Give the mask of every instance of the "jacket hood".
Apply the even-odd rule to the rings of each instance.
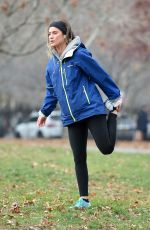
[[[67,46],[61,55],[60,57],[54,48],[53,50],[52,48],[52,52],[54,56],[56,56],[61,62],[64,58],[71,57],[72,57],[74,51],[82,44],[81,41],[80,37],[78,36],[76,36]]]

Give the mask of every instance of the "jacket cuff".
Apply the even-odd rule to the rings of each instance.
[[[43,117],[47,117],[40,111],[38,112],[39,116]]]

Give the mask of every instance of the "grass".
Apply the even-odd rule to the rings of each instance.
[[[149,193],[150,187],[149,171],[150,165],[150,155],[146,154],[129,154],[115,153],[110,156],[103,156],[97,151],[89,151],[88,155],[89,181],[90,195],[92,207],[87,210],[69,210],[68,208],[78,197],[78,192],[76,184],[72,154],[70,150],[59,146],[55,148],[50,147],[50,140],[49,146],[33,141],[33,143],[15,142],[11,142],[6,144],[1,142],[0,147],[0,230],[18,229],[25,230],[55,229],[66,230],[90,230],[88,229],[116,230],[141,229],[146,230],[150,229],[150,197]]]

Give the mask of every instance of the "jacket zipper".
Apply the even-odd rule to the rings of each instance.
[[[62,84],[64,91],[67,103],[69,110],[70,113],[72,118],[74,121],[75,123],[76,120],[73,115],[69,102],[67,94],[64,83],[63,72],[62,66],[62,62],[60,62],[60,67],[62,82]]]
[[[90,101],[87,93],[84,85],[83,86],[83,90],[87,99],[88,103],[89,105],[90,103]]]
[[[67,86],[67,80],[65,68],[63,71],[65,79],[65,80]]]

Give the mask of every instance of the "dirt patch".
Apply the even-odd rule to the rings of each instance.
[[[150,150],[150,142],[148,141],[117,141],[116,146],[116,147],[129,148],[143,149]]]
[[[69,147],[69,142],[68,138],[56,139],[17,139],[13,138],[9,139],[1,138],[0,140],[0,144],[3,143],[7,144],[10,143],[16,143],[22,145],[36,145],[56,147]],[[121,148],[128,148],[143,149],[150,150],[150,142],[148,141],[117,141],[116,146],[116,147]],[[90,139],[88,141],[88,146],[94,147],[95,145],[95,144],[94,140]]]

